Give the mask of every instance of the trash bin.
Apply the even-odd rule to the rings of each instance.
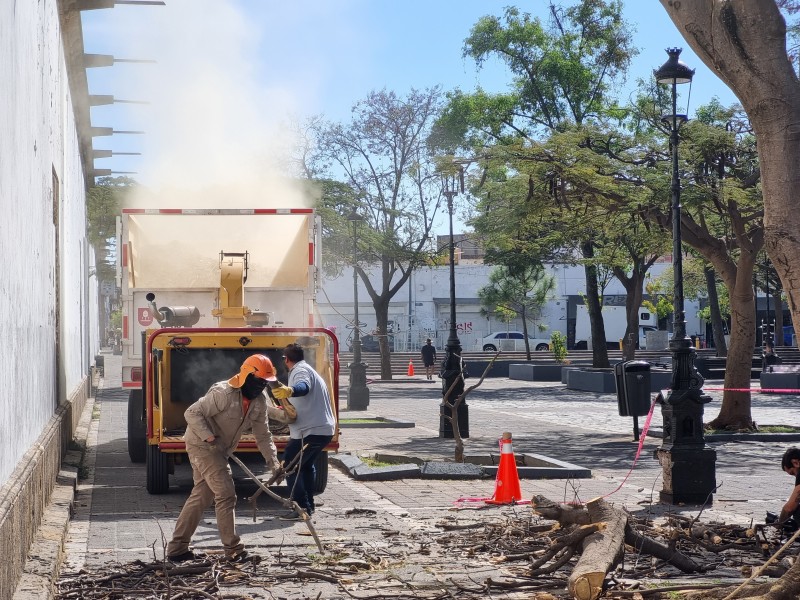
[[[650,370],[650,363],[643,361],[628,361],[615,364],[615,374],[617,389],[619,415],[636,417],[648,415],[651,405],[650,394],[651,381]]]

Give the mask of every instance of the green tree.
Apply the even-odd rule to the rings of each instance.
[[[121,208],[125,197],[137,183],[129,177],[104,177],[98,179],[97,183],[89,189],[87,197],[87,233],[89,240],[95,251],[98,273],[98,281],[110,281],[114,279],[116,271],[116,219],[120,214]]]
[[[585,128],[597,124],[617,112],[609,97],[614,85],[622,79],[634,54],[629,27],[621,17],[620,1],[583,0],[565,8],[551,3],[549,18],[546,22],[514,8],[507,8],[502,17],[487,16],[480,19],[465,42],[464,53],[480,66],[491,57],[503,61],[513,76],[509,92],[493,95],[480,90],[473,94],[453,92],[436,130],[435,142],[452,152],[466,152],[483,171],[478,177],[483,205],[474,226],[486,239],[487,247],[501,245],[500,239],[506,238],[508,247],[530,245],[527,253],[543,260],[563,252],[573,261],[579,256],[586,272],[588,306],[594,336],[605,339],[598,292],[596,245],[601,233],[601,211],[597,205],[606,183],[587,192],[580,183],[597,171],[600,154],[575,142],[586,137]],[[489,206],[501,203],[517,206],[515,219],[492,225]],[[608,366],[608,354],[604,344],[594,348],[594,366]]]
[[[755,262],[764,242],[763,208],[760,181],[760,166],[748,120],[738,106],[724,107],[715,101],[698,109],[696,118],[681,128],[681,178],[684,189],[681,195],[681,219],[682,239],[710,264],[727,287],[731,317],[731,335],[728,350],[723,400],[719,415],[711,423],[715,428],[736,430],[752,428],[751,401],[749,390],[750,369],[756,338],[755,308],[752,281]],[[670,193],[663,178],[642,171],[641,176],[652,191],[652,202],[645,208],[649,218],[666,233],[672,230],[671,214],[668,209]],[[663,131],[662,139],[668,138]]]
[[[800,261],[800,245],[796,233],[800,228],[800,212],[796,208],[796,198],[800,196],[800,166],[797,161],[800,151],[800,84],[794,67],[783,9],[789,17],[798,10],[798,2],[779,0],[737,0],[733,2],[676,2],[660,0],[669,16],[700,59],[728,85],[741,103],[758,140],[757,148],[760,180],[763,187],[763,237],[750,249],[742,248],[739,267],[749,279],[752,275],[752,264],[763,242],[779,275],[791,309],[795,329],[800,331],[800,282],[793,270]],[[728,357],[729,364],[742,365],[751,358],[755,339],[753,302],[738,303],[746,296],[744,280],[740,283],[716,263],[711,262],[730,290],[732,317],[731,345]],[[752,427],[749,392],[726,393],[721,411],[714,424],[733,428],[739,426]],[[745,378],[743,368],[726,369],[725,387],[749,387],[749,378]],[[738,373],[737,386],[730,377],[733,372]]]
[[[489,276],[489,283],[477,291],[481,304],[482,310],[486,313],[502,312],[520,318],[522,322],[527,360],[531,360],[531,351],[528,330],[529,322],[539,317],[542,309],[555,286],[555,279],[546,273],[541,264],[522,261],[514,266],[501,266],[493,269]]]

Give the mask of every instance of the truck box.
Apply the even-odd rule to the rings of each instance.
[[[627,319],[625,306],[603,306],[602,312],[606,336],[606,344],[609,349],[620,349],[620,342],[624,336],[627,326]],[[575,349],[592,349],[590,318],[586,305],[577,305],[576,310]],[[639,327],[638,348],[646,350],[646,332],[657,330],[655,317],[647,308],[641,307],[639,311],[640,322]]]

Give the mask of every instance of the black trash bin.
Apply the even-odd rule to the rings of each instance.
[[[643,361],[628,361],[615,364],[615,375],[617,387],[619,416],[631,416],[635,417],[648,415],[651,404],[650,396],[651,392],[651,386],[650,363]]]

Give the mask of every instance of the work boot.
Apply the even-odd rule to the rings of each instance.
[[[230,555],[226,556],[226,560],[231,563],[240,563],[246,561],[248,557],[248,551],[243,549]]]
[[[286,521],[300,521],[304,519],[298,511],[292,510],[289,514],[285,515],[279,517],[279,520]]]
[[[170,556],[166,556],[168,560],[174,563],[178,563],[196,559],[197,557],[195,553],[191,550],[188,550],[180,554]]]
[[[784,534],[790,535],[795,533],[800,527],[800,525],[793,517],[789,517],[786,521],[783,522],[782,526]]]

